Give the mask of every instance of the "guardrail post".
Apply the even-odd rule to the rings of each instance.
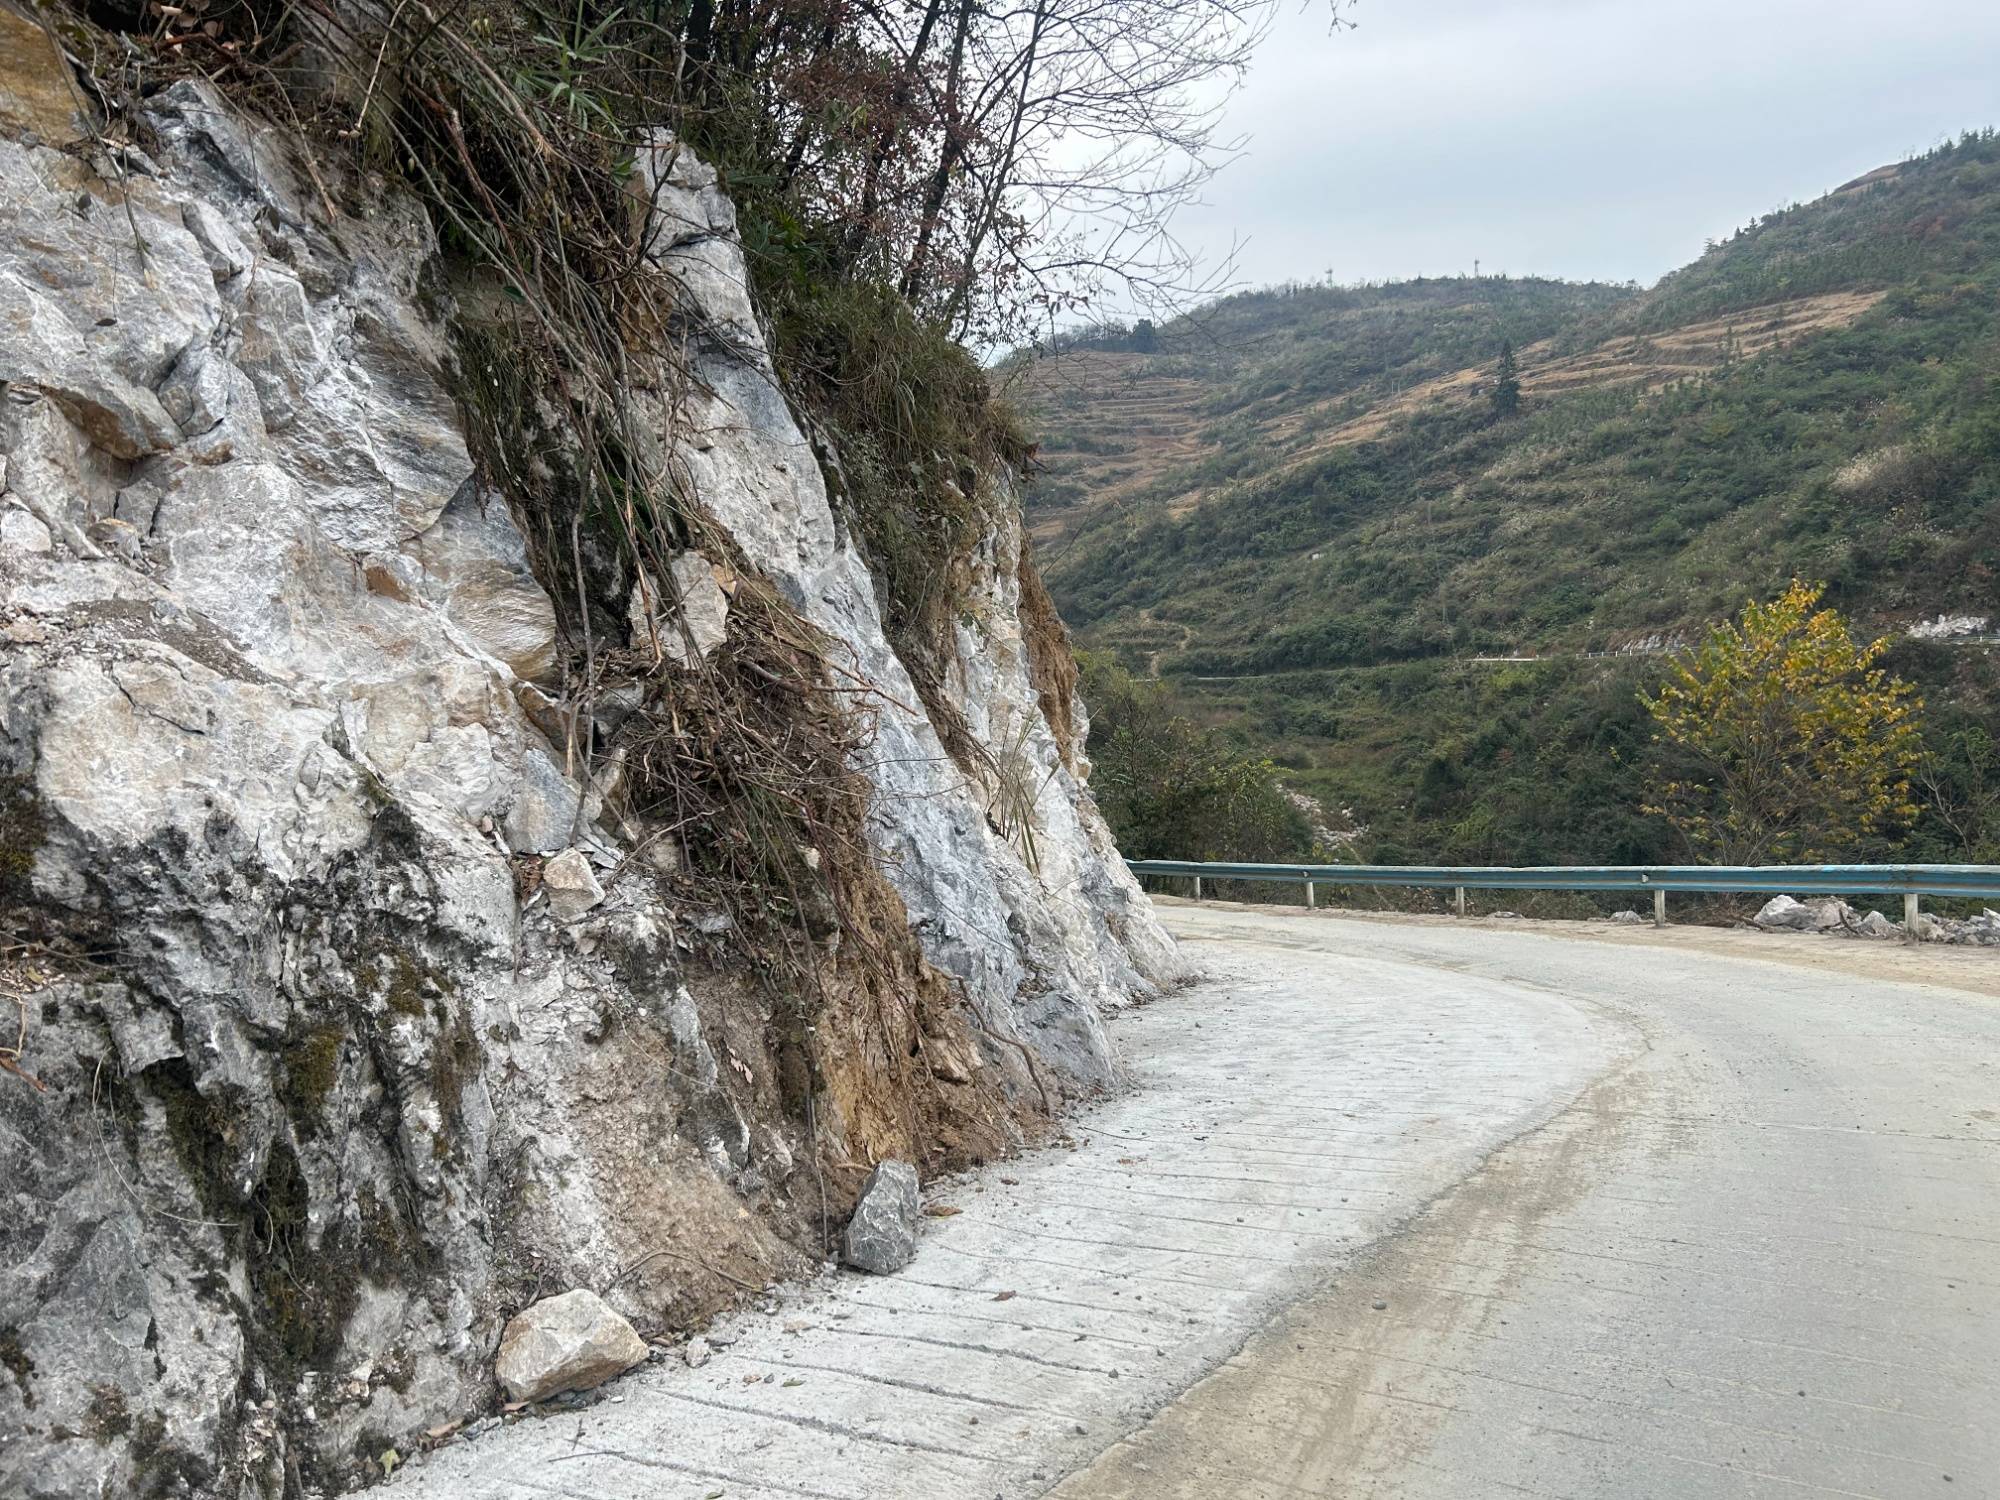
[[[1193,878],[1193,899],[1197,901],[1202,900],[1202,877],[1196,874]]]
[[[1666,892],[1664,888],[1655,888],[1653,895],[1653,910],[1654,926],[1662,928],[1667,925],[1666,914]]]
[[[1316,904],[1314,883],[1310,878],[1304,882],[1306,905],[1309,910],[1315,909]]]
[[[1466,914],[1466,889],[1462,886],[1455,887],[1454,906],[1456,916],[1463,918]]]
[[[1912,943],[1919,941],[1920,896],[1915,893],[1909,893],[1904,895],[1904,919],[1905,941]]]

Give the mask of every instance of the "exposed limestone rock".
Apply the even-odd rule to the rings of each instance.
[[[628,1322],[588,1289],[577,1289],[536,1303],[515,1316],[504,1330],[494,1372],[512,1401],[538,1402],[563,1392],[589,1390],[646,1360],[649,1348]]]
[[[905,1162],[887,1161],[877,1165],[866,1180],[841,1243],[841,1259],[847,1266],[876,1275],[894,1274],[915,1259],[920,1208],[919,1181],[915,1168]]]
[[[378,194],[331,232],[281,130],[237,117],[198,82],[179,81],[146,100],[153,171],[119,186],[60,144],[69,89],[9,19],[0,39],[0,901],[11,928],[95,958],[30,980],[25,1066],[47,1091],[0,1074],[0,1178],[16,1186],[0,1228],[0,1492],[30,1500],[142,1492],[161,1473],[190,1493],[281,1494],[292,1471],[332,1490],[393,1444],[482,1407],[505,1314],[544,1284],[619,1286],[609,1301],[648,1333],[682,1326],[756,1282],[817,1264],[815,1149],[858,1157],[898,1113],[816,1075],[800,1016],[761,988],[690,961],[711,912],[677,913],[649,873],[675,867],[670,839],[639,845],[606,743],[632,702],[563,703],[555,614],[505,500],[479,488],[445,377],[447,342],[417,284],[436,247],[413,206]],[[669,226],[658,255],[688,289],[697,424],[676,466],[738,554],[838,646],[844,668],[872,690],[868,839],[927,965],[956,982],[936,1013],[912,1017],[932,1085],[976,1093],[1004,1132],[1010,1102],[1093,1089],[1115,1077],[1098,1014],[1174,976],[1174,957],[1079,780],[1080,715],[1053,730],[1019,596],[1019,526],[1003,523],[979,560],[953,690],[998,771],[971,776],[947,756],[882,628],[869,573],[833,517],[815,457],[782,398],[749,299],[730,206],[706,170],[663,140],[638,166]],[[726,583],[707,565],[671,580],[699,650],[735,626]],[[649,1251],[693,1236],[725,1277]],[[634,867],[605,891],[594,871],[629,859]]]

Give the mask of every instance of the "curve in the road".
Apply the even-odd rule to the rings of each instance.
[[[1515,1140],[1427,1212],[1356,1260],[1338,1288],[1290,1308],[1202,1384],[1055,1492],[1062,1499],[1291,1496],[1663,1500],[1778,1496],[1903,1497],[2000,1495],[2000,1002],[1980,995],[1644,944],[1575,942],[1487,927],[1290,921],[1258,915],[1193,913],[1181,923],[1229,943],[1303,940],[1334,955],[1365,951],[1481,977],[1530,975],[1637,1027],[1646,1045],[1544,1126]]]
[[[1440,984],[1432,971],[1378,959],[1330,963],[1317,951],[1203,949],[1207,982],[1112,1021],[1134,1087],[1086,1114],[1059,1145],[932,1194],[957,1214],[927,1221],[919,1260],[894,1278],[836,1275],[720,1332],[731,1343],[698,1371],[670,1358],[618,1383],[590,1410],[515,1423],[407,1466],[397,1484],[421,1495],[477,1500],[555,1495],[604,1500],[723,1495],[732,1500],[949,1500],[1031,1496],[1096,1455],[1222,1361],[1276,1311],[1323,1284],[1356,1249],[1380,1238],[1508,1140],[1540,1123],[1616,1059],[1630,1035],[1541,989],[1479,978]]]
[[[732,1342],[704,1369],[656,1363],[583,1412],[519,1422],[411,1465],[401,1485],[444,1500],[539,1496],[983,1500],[1054,1493],[1066,1500],[1390,1496],[1418,1499],[1991,1495],[2000,1463],[2000,1002],[1959,991],[1843,972],[1832,948],[1806,964],[1702,950],[1700,937],[1624,930],[1603,942],[1482,923],[1398,922],[1180,906],[1169,917],[1212,979],[1114,1023],[1136,1087],[1075,1123],[1071,1140],[935,1195],[960,1213],[929,1223],[918,1263],[898,1278],[833,1277],[721,1332]],[[1852,962],[1882,969],[1922,961],[1857,949]]]

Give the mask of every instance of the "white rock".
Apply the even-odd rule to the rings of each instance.
[[[660,584],[647,575],[634,588],[629,608],[633,644],[658,650],[683,668],[705,660],[726,638],[730,599],[709,559],[696,551],[677,553],[669,562],[667,596],[663,598]]]
[[[211,88],[182,79],[144,101],[159,175],[108,204],[74,158],[0,130],[0,455],[14,512],[0,538],[54,547],[9,572],[8,650],[0,653],[0,751],[28,775],[46,827],[30,873],[36,900],[98,920],[142,921],[120,977],[37,1023],[50,1056],[103,1056],[143,1093],[169,1060],[206,1096],[244,1104],[214,1167],[248,1195],[278,1162],[292,1029],[354,1010],[336,1058],[320,1148],[300,1153],[308,1256],[361,1183],[410,1182],[389,1211],[425,1255],[409,1277],[366,1289],[338,1334],[338,1371],[372,1363],[367,1409],[296,1435],[321,1461],[346,1463],[357,1429],[402,1439],[463,1410],[489,1387],[499,1299],[518,1243],[562,1286],[590,1280],[662,1211],[784,1179],[792,1164],[782,1134],[735,1097],[731,1060],[680,972],[695,913],[670,914],[644,879],[618,889],[617,913],[651,901],[650,931],[602,938],[592,959],[520,922],[511,853],[601,855],[597,815],[626,827],[611,765],[586,801],[564,741],[588,723],[556,682],[555,616],[504,502],[477,494],[420,275],[435,247],[421,213],[389,191],[330,235],[283,127],[234,116]],[[1059,632],[1022,626],[1020,532],[1006,475],[989,476],[996,528],[972,561],[945,671],[969,730],[1032,791],[1033,844],[992,832],[993,772],[952,762],[884,631],[873,577],[833,512],[816,461],[772,371],[714,175],[684,159],[661,195],[660,262],[690,293],[693,428],[635,389],[632,430],[688,437],[667,454],[719,531],[714,556],[740,557],[806,616],[875,739],[855,769],[868,780],[867,835],[924,956],[1065,1095],[1115,1081],[1099,1014],[1177,977],[1173,948],[1121,863],[1082,779],[1081,719],[1045,717],[1029,648],[1061,650]],[[49,1495],[126,1493],[125,1447],[46,1438],[107,1384],[213,1471],[233,1462],[220,1421],[255,1363],[238,1312],[195,1295],[216,1253],[196,1235],[151,1242],[99,1141],[23,1122],[89,1115],[88,1076],[57,1072],[48,1098],[0,1089],[0,1123],[24,1180],[42,1183],[17,1281],[46,1288],[22,1349],[68,1395],[9,1451]],[[729,580],[692,553],[661,568],[664,597],[690,600],[691,660],[733,625]],[[157,1131],[117,1143],[142,1182],[181,1183],[185,1163]],[[1036,1081],[1005,1045],[980,1072],[1035,1105]],[[661,1020],[600,1036],[592,1023],[606,998]],[[167,1380],[134,1358],[156,1321]],[[18,68],[0,5],[0,85]],[[71,1277],[59,1254],[116,1274]],[[392,1076],[404,1107],[378,1107]],[[672,836],[647,847],[670,866]]]
[[[1765,930],[1811,930],[1817,917],[1815,909],[1804,905],[1788,895],[1781,894],[1773,897],[1763,906],[1752,920],[1756,926]]]
[[[23,507],[11,504],[0,510],[0,547],[28,553],[49,553],[53,547],[53,537],[47,525]]]
[[[552,916],[564,923],[576,921],[603,901],[604,894],[589,860],[581,850],[570,848],[545,862],[542,873],[542,884]]]
[[[713,1349],[709,1341],[701,1337],[696,1337],[689,1340],[683,1351],[684,1360],[688,1367],[698,1369],[706,1365],[712,1357]]]
[[[1991,623],[1991,616],[1972,614],[1941,614],[1934,618],[1923,621],[1909,629],[1908,634],[1914,639],[1930,641],[1951,641],[1976,637],[1988,633]]]
[[[1881,939],[1902,937],[1902,930],[1899,925],[1876,910],[1870,910],[1855,923],[1855,930],[1861,936]]]
[[[580,791],[544,752],[532,747],[523,754],[519,766],[520,780],[502,826],[509,847],[519,853],[554,853],[571,845],[579,822]]]
[[[507,1323],[494,1369],[510,1400],[536,1402],[566,1391],[591,1389],[646,1360],[648,1348],[629,1323],[591,1291],[580,1288],[531,1305]]]
[[[229,221],[215,208],[203,200],[193,199],[181,205],[182,222],[199,244],[217,282],[225,281],[251,268],[254,257]]]
[[[0,264],[0,383],[39,389],[52,398],[95,445],[121,459],[133,460],[173,447],[178,431],[151,389],[127,379],[103,362],[52,299]]]

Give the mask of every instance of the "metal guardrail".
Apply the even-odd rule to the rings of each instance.
[[[1281,864],[1137,860],[1126,862],[1135,875],[1192,879],[1197,900],[1203,895],[1203,881],[1253,881],[1304,885],[1308,907],[1315,904],[1317,887],[1394,886],[1454,889],[1457,914],[1464,915],[1467,889],[1601,891],[1652,891],[1655,925],[1665,924],[1665,899],[1668,892],[1787,894],[1902,894],[1906,927],[1914,932],[1921,895],[2000,899],[2000,866],[1919,864],[1879,865],[1445,867]]]

